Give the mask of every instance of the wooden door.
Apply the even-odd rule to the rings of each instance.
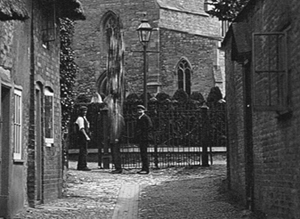
[[[1,110],[0,116],[1,114],[0,133],[0,196],[7,197],[9,192],[9,174],[12,174],[9,172],[10,158],[11,160],[10,151],[10,122],[11,124],[10,117],[10,89],[6,87],[2,86],[0,96],[1,94],[1,106],[0,110]]]

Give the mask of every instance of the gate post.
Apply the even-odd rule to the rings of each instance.
[[[153,132],[154,147],[154,158],[155,168],[158,169],[159,169],[158,164],[158,147],[156,139],[156,134],[157,133]]]
[[[103,140],[103,157],[102,155],[103,163],[103,168],[105,169],[109,169],[110,160],[109,149],[108,128],[107,130],[108,125],[108,110],[109,109],[105,108],[101,110],[102,118],[102,122]]]
[[[103,134],[103,129],[102,125],[103,121],[101,113],[101,109],[98,109],[96,113],[96,121],[94,130],[94,138],[96,138],[96,142],[95,143],[98,147],[98,167],[101,168],[103,167],[103,162],[102,158],[103,152],[103,139],[104,141]],[[95,134],[96,131],[97,134]]]
[[[209,166],[208,159],[208,145],[209,141],[208,136],[209,129],[208,128],[209,124],[208,123],[208,114],[207,112],[209,108],[205,103],[201,106],[201,111],[202,115],[203,125],[204,129],[202,129],[203,134],[202,143],[202,166],[207,167]]]

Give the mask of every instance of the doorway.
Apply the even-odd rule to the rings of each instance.
[[[36,201],[40,204],[41,204],[43,199],[42,192],[42,175],[43,177],[42,170],[42,159],[43,149],[42,144],[43,146],[42,135],[42,95],[41,86],[37,85],[36,88],[36,151],[36,183],[37,199]]]
[[[1,88],[0,94],[1,98],[0,119],[0,204],[1,208],[0,209],[0,217],[7,214],[7,207],[8,201],[9,189],[10,167],[9,169],[10,163],[10,144],[9,146],[10,140],[10,128],[11,124],[10,117],[10,88],[3,86]]]

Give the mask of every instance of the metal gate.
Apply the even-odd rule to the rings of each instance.
[[[148,107],[148,114],[152,120],[154,126],[153,139],[148,149],[148,154],[151,167],[157,168],[175,166],[200,165],[208,166],[209,161],[212,163],[212,147],[226,147],[226,129],[225,104],[210,104],[210,107],[193,103],[163,103],[165,104],[150,103]],[[134,130],[137,116],[135,114],[135,105],[128,105],[124,107],[125,127],[123,133],[121,143],[121,151],[122,163],[124,168],[141,168],[141,163],[138,146],[135,142]]]
[[[226,147],[226,137],[227,133],[226,126],[226,120],[225,103],[203,104],[191,102],[186,103],[170,102],[160,103],[151,101],[148,105],[148,114],[152,120],[154,126],[153,139],[148,149],[148,154],[151,168],[158,168],[174,166],[201,165],[207,165],[212,163],[212,148]],[[105,168],[111,168],[111,151],[109,147],[107,111],[104,104],[88,104],[88,118],[91,122],[92,138],[89,147],[93,152],[89,152],[89,157],[94,156],[93,160],[97,160],[99,164]],[[136,110],[137,103],[125,103],[123,113],[125,124],[120,141],[122,164],[124,168],[141,168],[141,163],[139,149],[135,141]],[[70,150],[78,148],[72,136],[72,129],[70,129]],[[75,109],[71,120],[75,121],[77,114]]]

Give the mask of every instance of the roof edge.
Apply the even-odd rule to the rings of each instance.
[[[198,13],[185,10],[181,10],[177,8],[172,7],[160,6],[160,5],[158,6],[162,9],[173,11],[177,11],[178,12],[190,14],[195,15],[207,17],[209,17],[209,15],[204,13]]]
[[[0,19],[1,21],[14,20],[19,20],[23,21],[29,18],[29,14],[26,8],[24,1],[20,0],[12,0],[14,1],[8,0],[0,0]]]
[[[220,41],[224,38],[220,36],[213,36],[205,35],[195,32],[191,32],[180,30],[178,30],[170,28],[160,26],[159,28],[162,29],[175,31],[174,32],[189,34],[191,35],[200,36],[206,38],[208,38],[214,40]]]

